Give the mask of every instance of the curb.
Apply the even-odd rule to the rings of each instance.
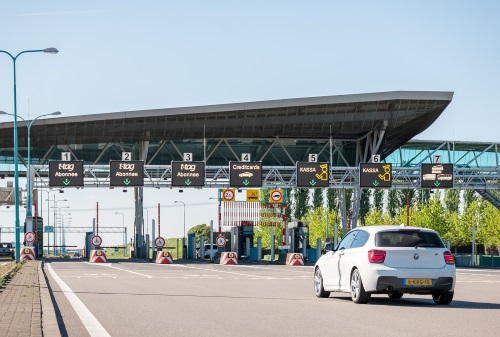
[[[41,320],[42,328],[42,332],[44,336],[62,336],[60,332],[57,320],[55,311],[49,289],[47,285],[43,268],[44,261],[38,264],[38,270],[40,293],[40,298],[42,315]]]

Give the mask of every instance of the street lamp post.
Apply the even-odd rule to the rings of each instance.
[[[39,190],[41,194],[41,199],[43,199],[43,192],[47,193],[47,197],[48,196],[46,200],[47,202],[47,222],[44,221],[45,226],[50,225],[50,211],[49,207],[50,197],[50,193],[53,192],[52,190],[46,191],[42,189],[40,190]],[[51,255],[50,254],[50,234],[51,233],[47,232],[47,256]],[[41,213],[42,219],[43,217],[43,206],[42,202],[40,202]],[[42,236],[44,232],[44,228],[42,228]]]
[[[18,160],[18,142],[17,119],[17,111],[16,68],[16,64],[17,58],[21,55],[25,53],[43,52],[53,54],[59,53],[56,48],[47,48],[40,50],[26,50],[19,53],[15,56],[8,52],[0,49],[0,53],[5,53],[12,59],[13,63],[13,79],[14,113],[13,129],[14,147],[14,177],[15,199],[15,230],[16,236],[15,241],[16,245],[15,250],[15,257],[16,261],[20,261],[20,230],[19,205],[19,183]]]
[[[55,194],[54,196],[54,200],[50,200],[50,193],[55,191],[52,190],[48,191],[39,190],[41,191],[39,192],[45,192],[48,194],[48,198],[44,201],[47,201],[47,225],[51,226],[50,225],[50,202],[56,202],[55,199]],[[47,243],[48,247],[47,251],[47,255],[50,255],[50,232],[47,232]],[[55,214],[55,210],[54,213],[54,217],[52,230],[55,231],[55,221],[56,223]],[[55,244],[55,234],[54,236],[54,246]],[[55,256],[55,247],[53,251],[53,252]],[[64,200],[58,200],[61,201],[67,201],[66,199]]]
[[[62,208],[57,206],[58,204],[58,202],[67,201],[67,199],[59,200],[56,201],[55,199],[55,195],[54,194],[54,199],[53,201],[55,206],[51,208],[55,209],[54,210],[54,226],[53,230],[54,246],[54,256],[58,255],[57,254],[57,234],[56,236],[57,229],[56,231],[57,225],[57,215],[56,210],[59,209],[59,210]],[[63,208],[70,208],[70,206],[64,206],[66,207],[61,207]]]
[[[31,158],[30,133],[31,127],[36,120],[42,117],[53,115],[60,115],[62,112],[57,111],[50,113],[41,115],[37,117],[30,121],[28,121],[23,117],[18,115],[17,118],[21,119],[25,124],[27,128],[27,145],[28,149],[27,170],[27,189],[28,193],[27,200],[27,205],[26,216],[31,218],[32,214],[32,201],[31,178]],[[4,111],[0,111],[0,115],[8,115],[16,117],[14,114],[8,113]]]
[[[184,222],[183,229],[183,235],[182,244],[183,258],[185,258],[184,253],[184,248],[186,244],[185,242],[186,240],[186,229],[185,224],[186,226],[185,217],[185,206],[186,206],[184,202],[180,201],[174,201],[174,203],[182,203],[183,205],[183,217],[184,219],[183,224]],[[187,254],[187,251],[186,252]]]
[[[71,215],[71,213],[67,213],[65,214],[61,212],[60,213],[60,226],[61,230],[60,231],[60,239],[61,251],[64,255],[66,252],[65,232],[64,226],[67,225],[69,225],[71,222],[72,218],[65,218],[65,216],[67,216]],[[69,206],[68,206],[64,208],[69,208]]]
[[[126,240],[126,230],[124,233],[124,258],[126,255],[127,250],[126,243],[127,245]],[[118,214],[122,215],[122,226],[123,230],[125,228],[124,223],[124,213],[120,212],[115,212],[115,214]]]

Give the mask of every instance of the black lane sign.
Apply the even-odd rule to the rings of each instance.
[[[262,187],[262,162],[230,162],[230,187]]]
[[[380,163],[360,163],[360,188],[392,188],[392,164]]]
[[[49,161],[49,187],[84,187],[84,180],[83,178],[84,174],[83,161]]]
[[[297,174],[297,187],[320,188],[324,188],[329,187],[329,163],[301,162],[297,162],[296,166]]]
[[[453,188],[453,164],[421,164],[421,188]]]
[[[110,161],[110,187],[139,187],[144,186],[144,161]]]
[[[195,161],[189,162],[171,161],[172,175],[172,187],[203,187],[205,184],[205,162]]]

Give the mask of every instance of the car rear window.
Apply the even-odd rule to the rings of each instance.
[[[377,233],[375,237],[375,243],[377,247],[434,247],[443,248],[445,247],[442,241],[437,233],[424,231],[406,230],[396,230],[394,231],[385,231]]]

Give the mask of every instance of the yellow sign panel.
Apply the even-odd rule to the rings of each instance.
[[[271,190],[270,193],[270,202],[273,203],[282,203],[283,201],[283,194],[282,190],[278,189],[276,190]]]
[[[235,190],[233,189],[223,189],[221,195],[222,193],[222,200],[226,202],[231,202],[235,201]]]
[[[246,190],[246,201],[249,202],[258,202],[259,200],[259,190],[257,189],[252,189],[250,190]]]

